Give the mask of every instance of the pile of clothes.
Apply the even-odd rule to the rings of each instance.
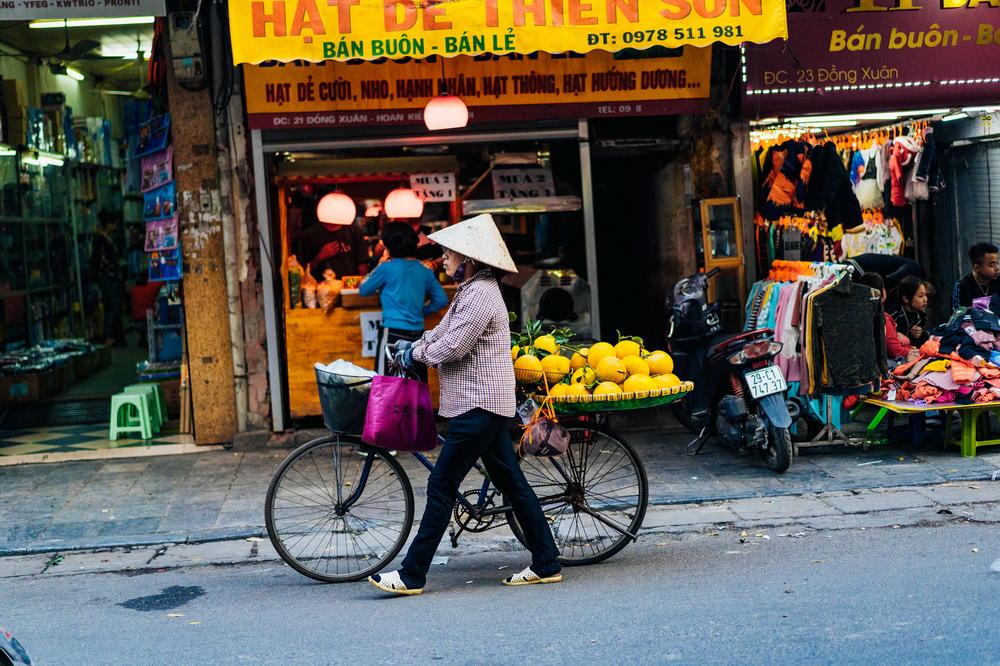
[[[890,379],[883,381],[882,390],[885,399],[924,404],[950,403],[967,404],[1000,401],[1000,319],[990,310],[971,308],[959,308],[947,323],[934,329],[929,339],[919,349],[919,357],[898,366],[892,370]]]

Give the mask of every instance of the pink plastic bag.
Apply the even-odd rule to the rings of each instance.
[[[372,384],[368,402],[362,439],[365,443],[381,448],[403,451],[428,451],[437,447],[437,436],[429,387],[420,381],[406,378],[386,376],[372,377]]]

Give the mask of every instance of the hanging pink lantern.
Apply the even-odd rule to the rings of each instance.
[[[392,218],[418,218],[422,216],[424,205],[423,201],[413,189],[400,187],[390,192],[387,196],[384,202],[384,210],[387,217]]]
[[[442,94],[431,99],[425,106],[423,118],[428,130],[437,130],[461,128],[467,126],[469,118],[469,114],[467,106],[459,97],[448,94]]]
[[[340,225],[349,225],[354,223],[357,211],[354,201],[347,195],[341,192],[334,192],[325,195],[318,203],[316,212],[318,220],[322,223]]]

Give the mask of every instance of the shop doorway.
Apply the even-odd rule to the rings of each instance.
[[[268,359],[272,368],[285,368],[286,384],[280,385],[281,374],[272,371],[272,396],[288,402],[273,407],[275,415],[287,413],[293,419],[315,418],[320,413],[313,366],[342,358],[369,368],[374,366],[373,332],[379,309],[378,297],[361,297],[356,287],[364,273],[379,262],[378,232],[383,222],[403,219],[424,234],[480,212],[493,215],[520,270],[502,283],[509,309],[516,314],[515,329],[528,319],[539,319],[589,338],[599,325],[596,304],[597,273],[594,255],[588,145],[579,141],[582,124],[568,128],[412,138],[391,137],[380,140],[275,142],[261,149],[261,172],[275,174],[265,193],[257,192],[272,213],[273,270],[281,287],[275,304],[278,326],[273,334],[284,338],[277,358]],[[363,244],[363,250],[340,268],[354,273],[331,276],[328,286],[338,292],[334,304],[308,306],[301,280],[323,287],[324,272],[315,268],[318,256],[308,238],[319,234],[316,210],[320,199],[333,192],[346,194],[356,206],[352,245]],[[393,189],[421,189],[428,183],[437,184],[436,191],[421,191],[424,204],[414,217],[399,217],[387,198]],[[442,277],[433,257],[417,255]],[[285,427],[276,417],[275,429]]]

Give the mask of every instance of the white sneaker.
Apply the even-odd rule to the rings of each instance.
[[[563,578],[562,573],[557,573],[551,576],[543,577],[538,576],[529,566],[522,571],[503,580],[503,585],[514,586],[527,585],[539,583],[555,583],[562,582]]]
[[[401,595],[416,595],[422,593],[423,588],[409,589],[402,580],[397,570],[383,574],[376,574],[369,576],[367,580],[372,584],[382,590],[391,593]]]

